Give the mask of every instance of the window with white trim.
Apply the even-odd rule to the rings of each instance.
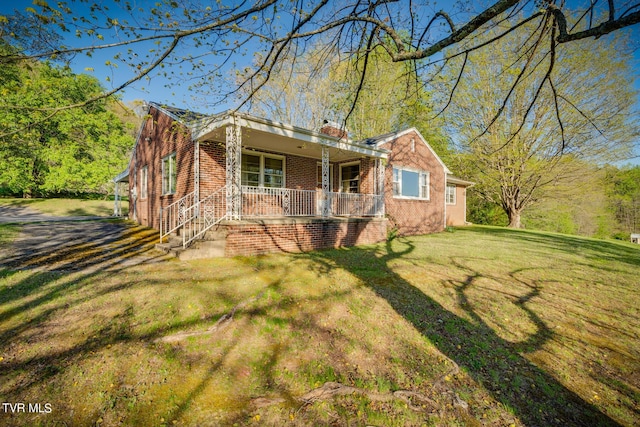
[[[175,152],[163,158],[162,159],[162,195],[173,194],[176,192],[176,181],[177,173],[176,154]]]
[[[258,153],[254,154],[243,153],[241,167],[241,184],[246,186],[265,187],[283,188],[285,183],[284,179],[285,173],[285,157]]]
[[[340,171],[341,187],[342,192],[349,193],[359,193],[360,171],[360,162],[352,164],[341,165]]]
[[[145,166],[141,169],[140,174],[140,198],[145,200],[148,196],[148,166]]]
[[[403,198],[413,198],[427,200],[430,198],[429,189],[429,173],[427,172],[413,169],[394,167],[393,170],[393,193],[394,197]]]
[[[446,203],[452,205],[456,204],[456,185],[454,184],[447,184],[446,187],[445,197]]]

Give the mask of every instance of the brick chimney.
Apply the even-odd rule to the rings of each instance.
[[[328,120],[324,120],[324,123],[320,130],[320,133],[335,137],[342,139],[348,139],[348,133],[346,129],[342,128],[340,124]]]

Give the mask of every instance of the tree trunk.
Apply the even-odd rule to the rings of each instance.
[[[521,219],[521,214],[520,210],[514,209],[510,209],[505,213],[507,213],[509,221],[508,227],[511,228],[522,228]]]

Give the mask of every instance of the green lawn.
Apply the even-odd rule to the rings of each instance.
[[[44,199],[0,198],[0,206],[7,206],[26,207],[47,214],[55,216],[112,216],[114,209],[114,200],[77,199],[61,198]],[[128,201],[122,201],[122,215],[127,215]]]
[[[487,425],[496,426],[637,425],[640,412],[640,299],[638,295],[640,248],[627,243],[498,228],[474,227],[447,233],[397,239],[380,245],[300,254],[165,263],[90,274],[0,270],[0,397],[3,402],[50,403],[52,413],[0,415],[0,425],[90,425],[191,426],[214,425]]]

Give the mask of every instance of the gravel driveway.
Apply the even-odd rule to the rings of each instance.
[[[25,206],[0,205],[0,223],[20,223],[43,222],[57,222],[74,221],[92,219],[104,219],[101,217],[74,216],[64,217],[58,217],[45,214]]]
[[[126,221],[91,217],[53,217],[39,213],[27,208],[1,206],[0,211],[0,223],[20,223],[20,233],[12,243],[0,248],[0,268],[23,269],[41,269],[53,271],[105,270],[140,264],[156,262],[167,258],[153,247],[158,240],[158,231],[134,225]]]

